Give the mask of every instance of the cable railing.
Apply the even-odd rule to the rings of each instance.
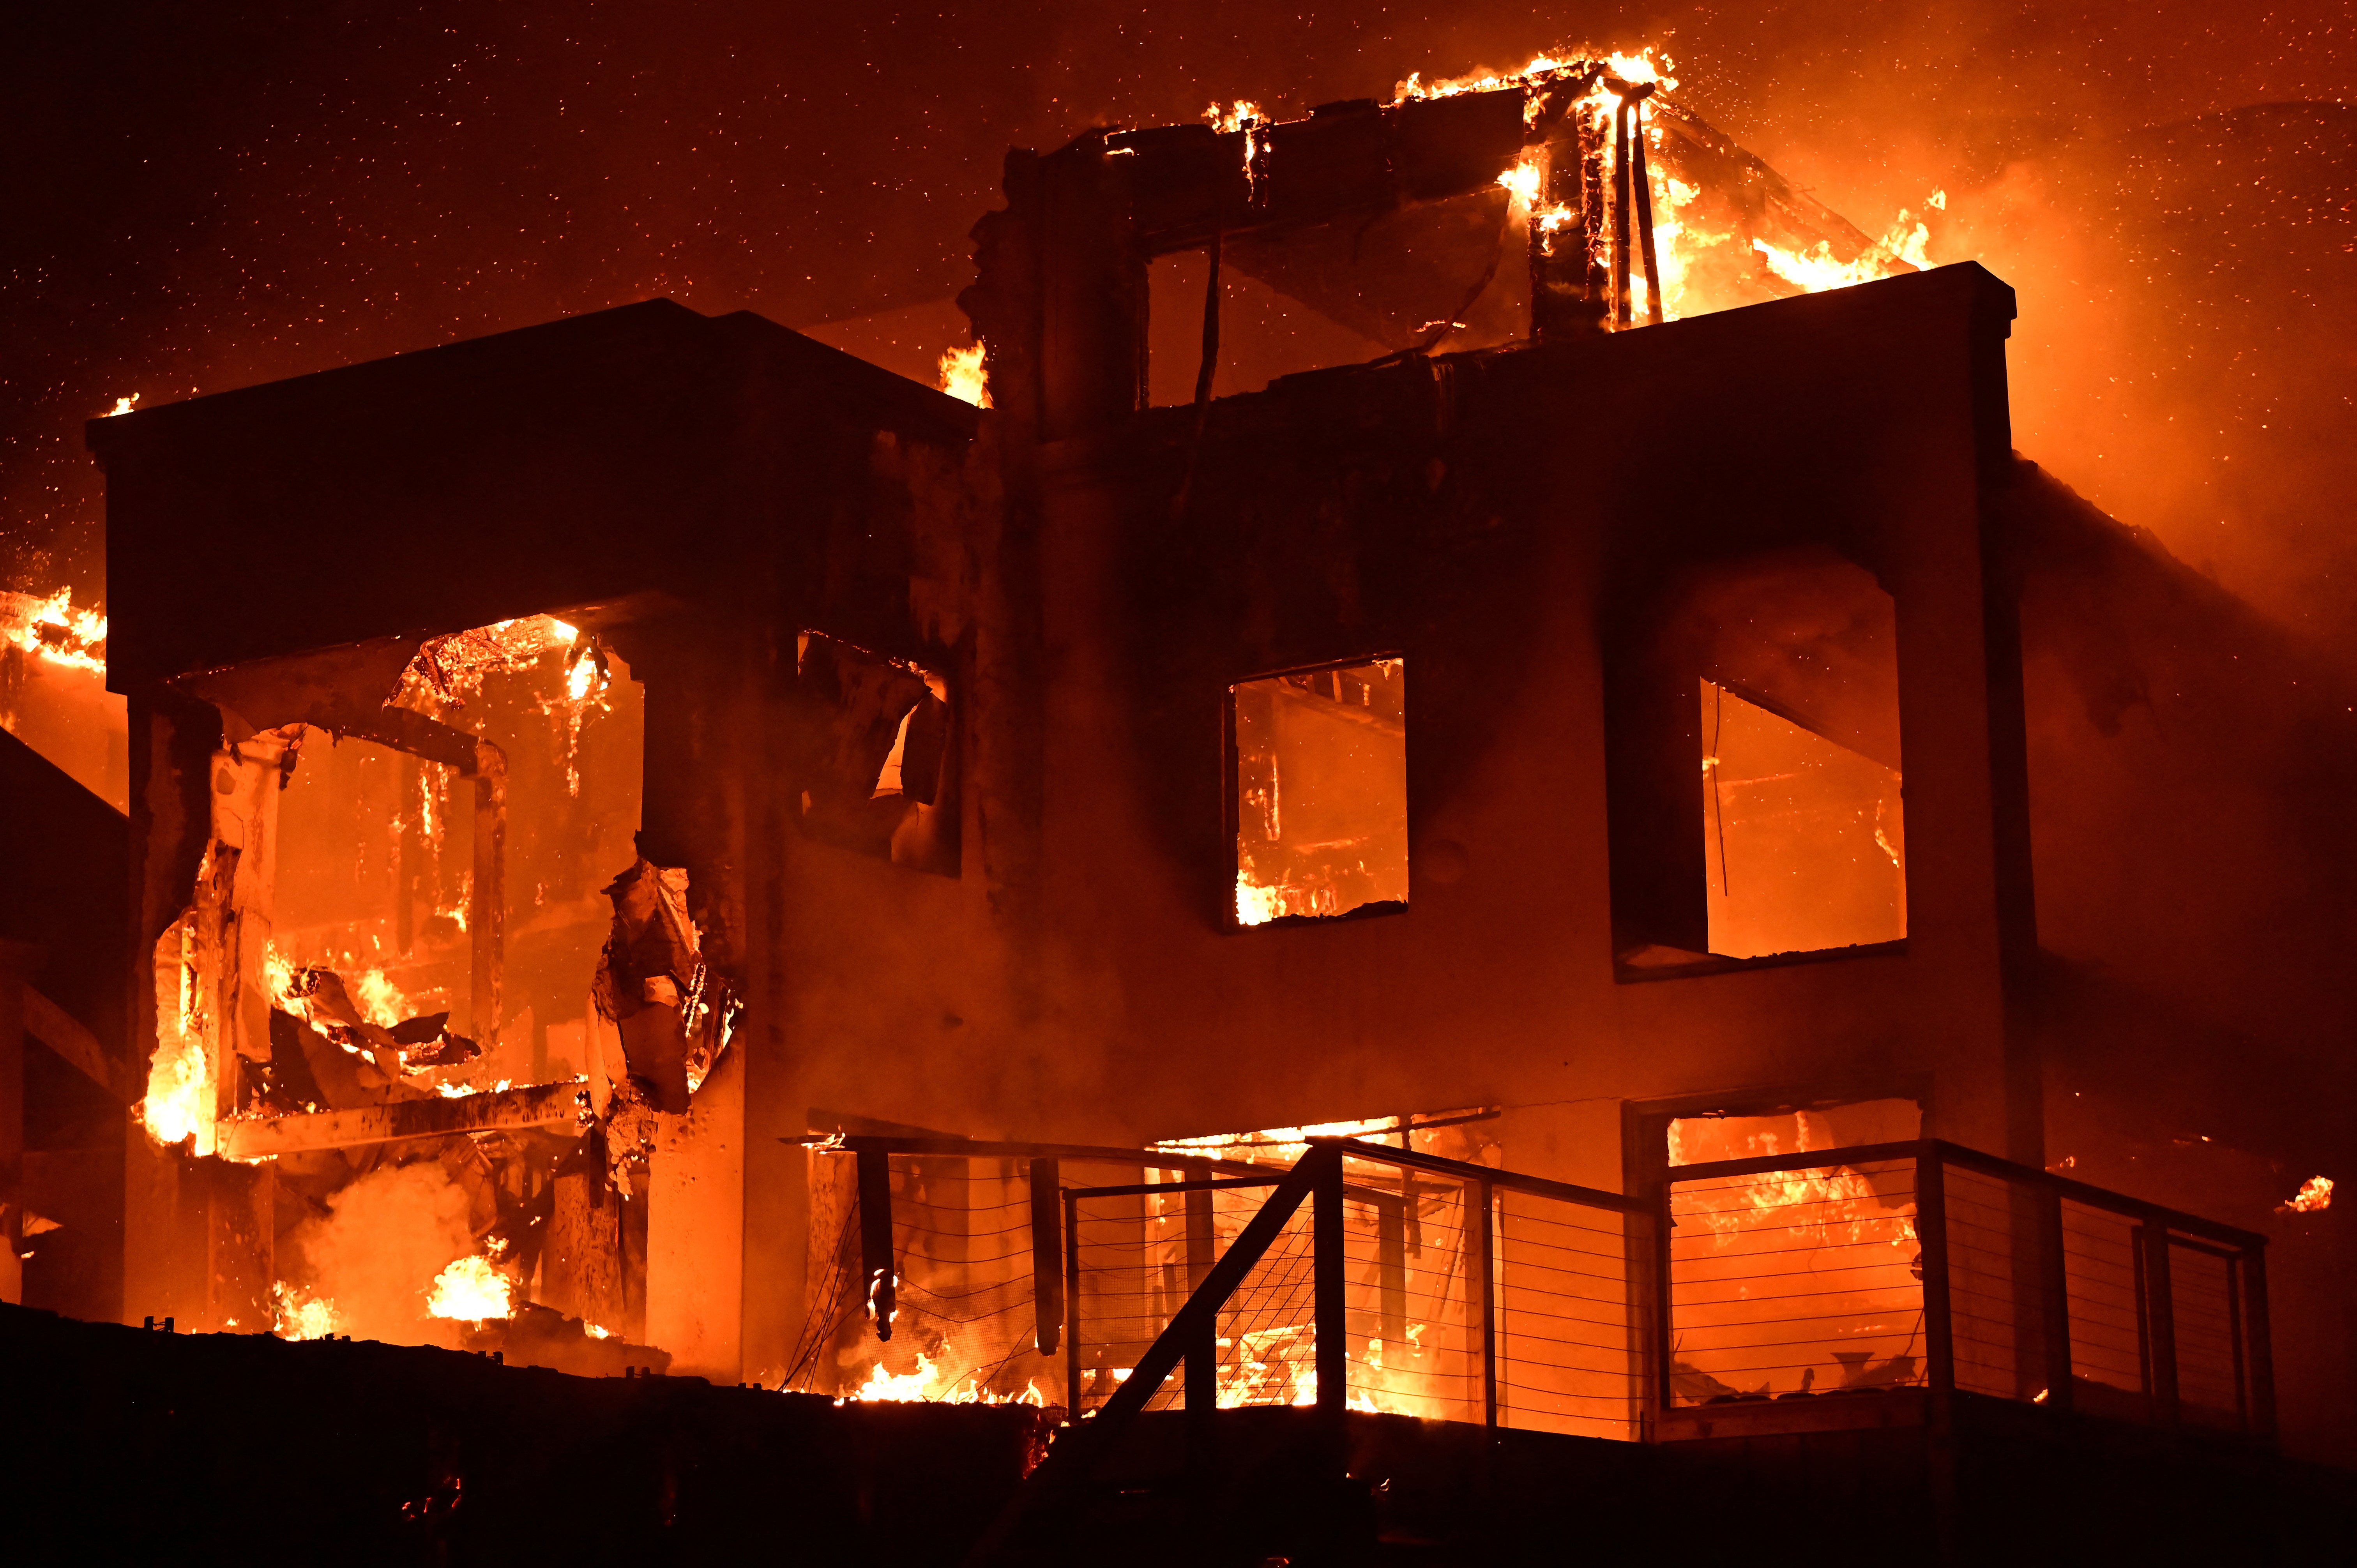
[[[1670,1167],[1660,1193],[1640,1199],[1376,1144],[1318,1139],[1291,1170],[1150,1149],[855,1136],[813,1154],[833,1176],[813,1189],[813,1231],[830,1280],[797,1363],[796,1386],[869,1397],[1028,1400],[1095,1420],[1125,1412],[1304,1406],[1621,1440],[1690,1435],[1693,1416],[1873,1393],[1989,1396],[2119,1420],[2271,1436],[2274,1422],[2262,1237],[1939,1142],[1893,1144]]]
[[[1067,1380],[1076,1414],[1112,1416],[1151,1411],[1303,1406],[1620,1438],[1641,1435],[1652,1338],[1644,1301],[1654,1216],[1644,1203],[1620,1196],[1379,1144],[1319,1140],[1289,1173],[1067,1189],[1065,1197]]]
[[[2271,1435],[2274,1424],[2262,1237],[1934,1140],[1674,1166],[1667,1177],[1662,1402],[1666,1410],[1814,1399],[1901,1389],[1992,1396],[2115,1419]]]

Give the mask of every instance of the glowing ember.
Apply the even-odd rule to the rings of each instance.
[[[273,1285],[274,1333],[279,1337],[294,1340],[307,1340],[331,1337],[342,1331],[342,1320],[332,1299],[317,1296],[282,1282]]]
[[[1310,1138],[1387,1138],[1400,1132],[1402,1118],[1393,1117],[1274,1128],[1239,1133],[1157,1141],[1153,1147],[1176,1152],[1203,1153],[1215,1151],[1247,1159],[1265,1158],[1290,1165],[1307,1153]]]
[[[986,409],[992,406],[987,385],[985,346],[977,343],[968,348],[952,348],[943,353],[939,363],[939,382],[941,391],[977,407]]]
[[[46,597],[0,590],[0,648],[15,646],[32,657],[58,665],[103,674],[106,667],[104,650],[108,634],[108,618],[101,611],[73,608],[70,588],[62,588]]]
[[[512,1283],[486,1258],[472,1256],[457,1259],[441,1272],[428,1294],[427,1312],[435,1317],[471,1321],[506,1318],[513,1315]]]
[[[2309,1178],[2297,1193],[2280,1211],[2306,1213],[2323,1211],[2330,1208],[2335,1183],[2330,1178],[2320,1175]]]
[[[581,636],[577,628],[553,616],[538,615],[502,621],[430,639],[422,646],[404,673],[395,703],[436,716],[446,707],[459,707],[480,693],[482,679],[490,673],[528,670],[551,651],[572,650]]]

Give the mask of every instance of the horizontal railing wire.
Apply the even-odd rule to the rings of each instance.
[[[1683,1183],[1671,1172],[1670,1307],[1672,1314],[1672,1392],[1674,1402],[1696,1403],[1918,1385],[1929,1379],[1912,1161],[1875,1160],[1855,1165],[1800,1164],[1783,1170]]]

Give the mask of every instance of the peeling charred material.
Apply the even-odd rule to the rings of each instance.
[[[566,1126],[577,1123],[579,1085],[554,1083],[456,1097],[426,1096],[364,1109],[229,1119],[221,1124],[221,1151],[227,1158],[257,1161],[276,1155],[503,1129]]]
[[[656,867],[642,858],[605,890],[615,908],[614,929],[601,958],[597,990],[599,1009],[618,1026],[630,1077],[646,1087],[656,1109],[678,1113],[688,1109],[688,1014],[695,1004],[704,970],[686,908],[688,876],[683,869]]]

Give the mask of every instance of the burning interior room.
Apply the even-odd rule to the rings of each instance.
[[[660,1380],[671,1423],[641,1514],[726,1537],[759,1487],[681,1481],[736,1431],[879,1467],[809,1491],[813,1532],[909,1562],[1519,1562],[1541,1540],[1644,1551],[1664,1510],[1753,1534],[1761,1509],[1830,1516],[1808,1561],[1878,1561],[1899,1531],[1950,1561],[2050,1560],[2169,1541],[2260,1561],[2347,1508],[2357,1446],[2348,1251],[2330,1176],[2346,1156],[2344,1008],[2318,1003],[2350,931],[2345,898],[2306,887],[2352,847],[2334,799],[2357,703],[2337,665],[2017,451],[2007,349],[2023,301],[1987,266],[1926,248],[1940,194],[1870,234],[1704,118],[1659,52],[1571,51],[1276,117],[1246,102],[1008,153],[933,386],[757,315],[651,299],[91,419],[106,514],[106,617],[10,598],[8,697],[102,670],[123,744],[53,743],[122,802],[10,828],[44,917],[6,932],[16,1301],[171,1341],[296,1343],[324,1369],[374,1344],[585,1402],[589,1380]],[[514,1496],[483,1414],[429,1423],[404,1538],[483,1556]],[[964,1490],[914,1537],[875,1498],[931,1466]],[[2222,1014],[2184,1001],[2274,964],[2277,995]],[[25,797],[81,787],[12,740]],[[2003,1520],[2062,1520],[2025,1549]]]

